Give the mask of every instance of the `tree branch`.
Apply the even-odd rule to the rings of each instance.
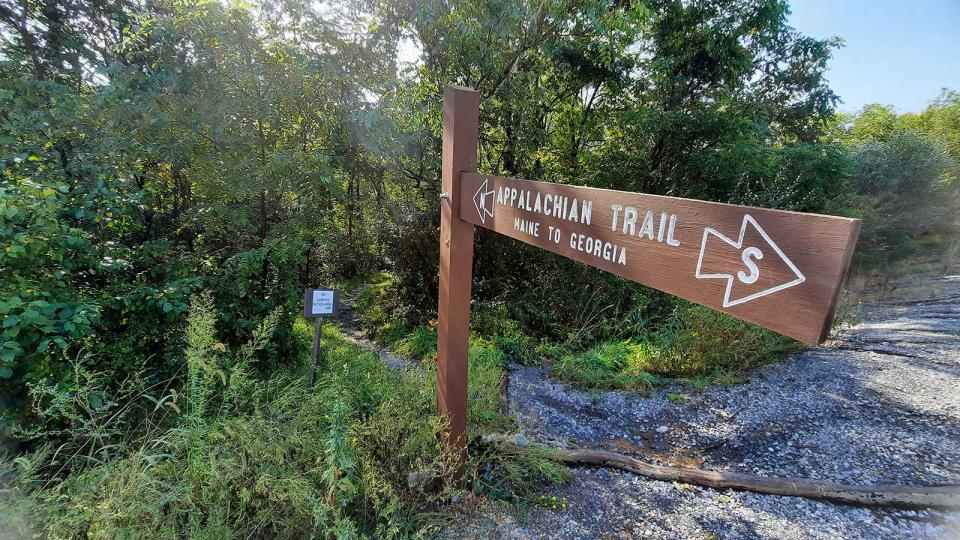
[[[609,467],[623,470],[657,480],[688,483],[718,489],[730,488],[768,494],[809,498],[863,506],[929,507],[940,508],[960,508],[960,485],[915,486],[907,485],[852,485],[800,478],[784,477],[766,477],[748,474],[656,465],[624,455],[605,451],[585,449],[554,449],[557,460],[570,464]],[[502,435],[487,435],[482,438],[485,443],[511,444],[509,437]]]

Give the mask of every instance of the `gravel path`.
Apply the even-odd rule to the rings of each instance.
[[[863,322],[829,345],[810,349],[753,373],[750,383],[728,388],[713,387],[699,394],[678,385],[649,398],[626,392],[583,392],[552,380],[543,369],[521,368],[510,373],[509,394],[512,412],[521,419],[529,438],[558,446],[576,446],[610,450],[661,463],[778,476],[797,476],[856,484],[887,483],[918,484],[960,483],[960,276],[950,276],[934,283],[942,300],[867,305]],[[473,538],[760,538],[783,539],[834,538],[960,538],[960,512],[867,509],[796,498],[703,488],[645,479],[631,473],[595,468],[575,468],[572,483],[549,494],[567,498],[567,509],[550,511],[536,507],[524,513],[501,503],[466,504],[462,521],[450,535]],[[690,399],[677,405],[667,398],[668,393],[684,393]]]

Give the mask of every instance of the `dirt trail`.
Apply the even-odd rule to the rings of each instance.
[[[510,372],[510,411],[521,419],[529,438],[555,445],[606,449],[663,463],[777,476],[799,476],[856,484],[884,483],[929,484],[960,482],[960,275],[940,279],[912,295],[913,300],[865,306],[865,321],[829,345],[810,349],[756,371],[749,383],[729,388],[711,388],[699,395],[677,385],[648,399],[628,392],[583,392],[552,380],[543,369],[525,368]],[[570,485],[551,493],[568,499],[567,509],[554,511],[537,508],[522,514],[504,504],[488,503],[469,512],[449,535],[481,538],[960,538],[960,513],[867,509],[794,498],[695,487],[650,480],[626,472],[578,467]],[[690,400],[676,405],[666,397],[674,392],[687,394]],[[925,300],[932,288],[940,299]]]
[[[337,315],[337,323],[345,339],[357,346],[376,355],[386,365],[395,369],[404,369],[410,367],[410,363],[405,359],[386,350],[367,337],[359,326],[358,321],[353,311],[353,304],[358,295],[369,286],[365,284],[344,295],[340,300],[339,311]]]

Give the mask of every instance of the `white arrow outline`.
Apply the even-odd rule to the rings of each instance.
[[[474,203],[482,224],[485,224],[485,220],[487,215],[492,218],[493,216],[493,209],[488,210],[486,207],[486,196],[492,194],[496,195],[496,191],[485,191],[488,187],[488,179],[485,179],[476,192],[473,198]],[[481,204],[478,200],[478,196],[480,196],[483,203]]]
[[[786,255],[782,252],[778,245],[770,238],[751,215],[745,214],[743,218],[738,240],[735,242],[711,227],[705,228],[695,274],[697,279],[714,278],[728,279],[724,298],[723,307],[731,307],[805,282],[805,277]],[[737,249],[741,251],[748,221],[752,224],[766,241],[798,277],[794,280],[730,302],[730,297],[733,285],[734,274],[701,274],[702,260],[705,252],[708,236],[712,234]]]

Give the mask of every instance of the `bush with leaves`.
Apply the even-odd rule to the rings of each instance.
[[[345,342],[333,327],[325,330],[322,368],[315,388],[309,389],[303,369],[274,373],[267,379],[257,379],[252,364],[276,327],[280,316],[277,311],[259,326],[250,342],[232,349],[219,340],[216,329],[217,313],[208,293],[193,300],[186,332],[186,379],[183,388],[135,386],[120,394],[104,395],[99,374],[79,367],[75,388],[45,387],[34,390],[39,414],[71,419],[74,425],[69,447],[43,443],[36,453],[0,463],[0,473],[10,481],[0,493],[0,529],[22,532],[32,526],[55,538],[94,537],[178,538],[183,537],[260,537],[299,538],[313,530],[318,537],[357,537],[398,538],[419,534],[438,525],[426,510],[448,497],[451,487],[443,483],[455,466],[437,436],[445,425],[436,414],[433,379],[390,370],[374,355]],[[563,481],[563,467],[544,454],[488,449],[472,457],[469,474],[476,476],[480,470],[487,485],[514,486],[529,496],[543,481]],[[478,339],[471,344],[470,417],[474,434],[513,429],[514,423],[497,412],[500,382],[504,376],[502,354],[490,343]],[[309,342],[309,325],[304,320],[295,325],[302,360]],[[408,475],[426,471],[440,483],[411,484]],[[123,412],[136,409],[147,412],[133,428]],[[33,432],[39,441],[51,441],[58,434]]]
[[[863,199],[864,223],[857,262],[862,270],[876,269],[886,273],[891,265],[918,251],[918,241],[931,235],[948,238],[960,234],[960,224],[956,217],[960,204],[960,163],[953,158],[945,146],[925,135],[910,130],[890,133],[881,140],[876,140],[853,147],[853,158],[856,165],[852,180]]]
[[[702,306],[679,301],[673,311],[662,321],[637,337],[629,340],[604,342],[579,353],[568,353],[561,356],[554,365],[553,372],[560,378],[579,385],[596,388],[628,388],[646,391],[653,389],[663,377],[687,379],[694,381],[733,382],[763,362],[797,348],[798,343],[773,332]]]
[[[0,344],[0,380],[14,378],[13,384],[22,384],[28,371],[35,376],[50,375],[39,369],[33,370],[26,364],[38,362],[49,353],[66,348],[68,343],[90,334],[99,314],[98,306],[88,301],[78,289],[84,278],[83,273],[95,264],[96,251],[92,245],[92,236],[86,231],[68,222],[63,216],[70,208],[67,185],[23,177],[25,171],[16,165],[6,169],[0,182],[0,263],[5,270],[0,274],[0,313],[3,329]]]

